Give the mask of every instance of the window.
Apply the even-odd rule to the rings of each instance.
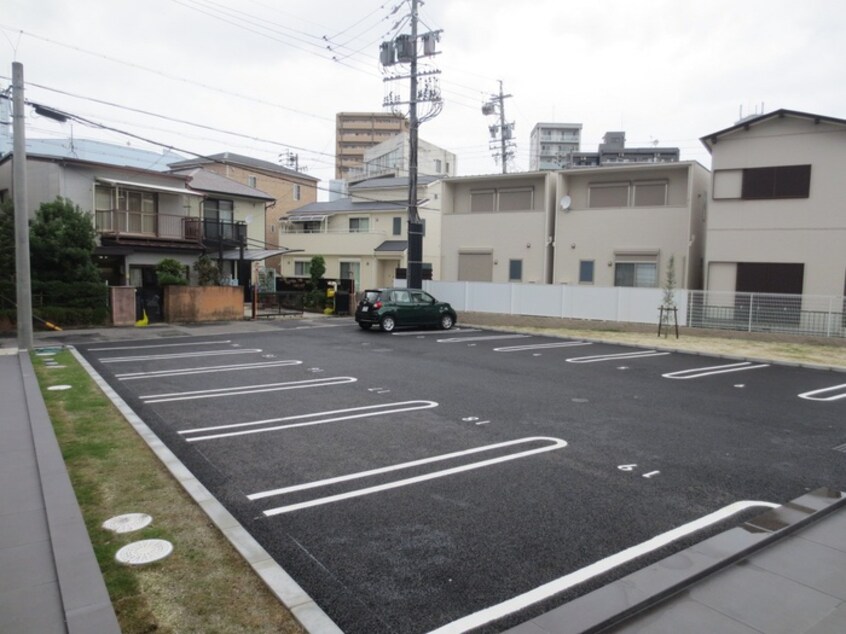
[[[579,264],[579,283],[584,284],[594,284],[594,268],[595,262],[592,260],[581,260]]]
[[[809,197],[811,165],[795,165],[791,166],[781,166],[743,169],[742,190],[741,198],[747,199],[802,198]]]
[[[490,212],[494,211],[495,195],[496,194],[495,190],[479,190],[470,192],[471,199],[470,212]]]
[[[365,233],[369,232],[369,218],[349,218],[349,233]]]
[[[307,222],[300,223],[302,228],[302,233],[319,233],[321,230],[321,221],[305,221]]]
[[[297,184],[293,184],[293,200],[299,201],[301,198],[301,185]]]
[[[511,259],[509,262],[509,281],[513,281],[517,282],[522,281],[522,268],[523,260]]]
[[[624,287],[657,287],[657,264],[654,262],[617,262],[615,265],[615,286]]]
[[[499,196],[498,207],[499,211],[514,211],[531,210],[533,207],[533,188],[515,188],[513,189],[503,189],[498,191]]]
[[[434,159],[434,168],[435,174],[441,174],[442,162],[440,159]]]
[[[634,182],[634,201],[633,203],[635,207],[654,206],[665,206],[667,203],[667,182]]]
[[[402,217],[393,217],[393,227],[392,234],[395,236],[400,236],[402,233]]]
[[[232,200],[214,199],[210,198],[205,200],[203,207],[203,217],[207,219],[229,222],[232,222],[234,218],[234,206]]]
[[[352,279],[356,288],[360,287],[360,262],[346,262],[342,261],[340,264],[340,279]]]
[[[294,261],[294,275],[298,277],[310,277],[310,261]]]
[[[589,187],[589,195],[588,208],[594,208],[628,207],[628,203],[629,187],[628,183],[610,183],[606,184],[591,184]]]
[[[249,187],[256,188],[257,184],[257,180],[256,176],[250,175],[247,180],[248,180],[248,183],[247,183]]]

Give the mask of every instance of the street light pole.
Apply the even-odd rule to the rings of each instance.
[[[15,223],[16,268],[17,334],[17,342],[19,350],[32,350],[33,340],[30,261],[26,168],[26,149],[25,132],[23,64],[14,61],[12,66],[13,118],[13,195]]]

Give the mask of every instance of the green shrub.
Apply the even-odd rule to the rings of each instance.
[[[170,258],[165,258],[156,265],[156,270],[157,280],[160,286],[175,285],[187,285],[186,266],[174,259]]]

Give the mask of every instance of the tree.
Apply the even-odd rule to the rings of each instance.
[[[194,264],[193,267],[198,277],[198,282],[200,286],[215,286],[220,285],[221,279],[221,275],[217,263],[206,255],[202,254]]]
[[[319,280],[322,278],[326,271],[325,260],[322,255],[314,255],[310,262],[310,268],[309,272],[310,276],[310,281],[312,290],[317,290],[319,286]]]
[[[96,233],[89,214],[82,211],[69,200],[59,198],[54,202],[44,203],[40,206],[30,227],[30,241],[31,273],[33,281],[48,282],[82,282],[101,283],[102,279],[93,258],[93,253],[96,246]]]
[[[156,274],[158,283],[162,286],[173,285],[187,285],[186,270],[186,266],[172,258],[163,258],[156,266]]]
[[[14,282],[16,267],[15,254],[14,209],[11,202],[7,200],[0,204],[0,283],[5,282]]]

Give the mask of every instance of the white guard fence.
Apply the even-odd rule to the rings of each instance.
[[[562,318],[657,324],[664,292],[661,288],[593,287],[507,283],[425,281],[424,288],[441,300],[450,302],[456,310],[461,311]],[[846,337],[846,297],[675,290],[674,294],[680,326],[753,332],[767,332],[832,337]]]

